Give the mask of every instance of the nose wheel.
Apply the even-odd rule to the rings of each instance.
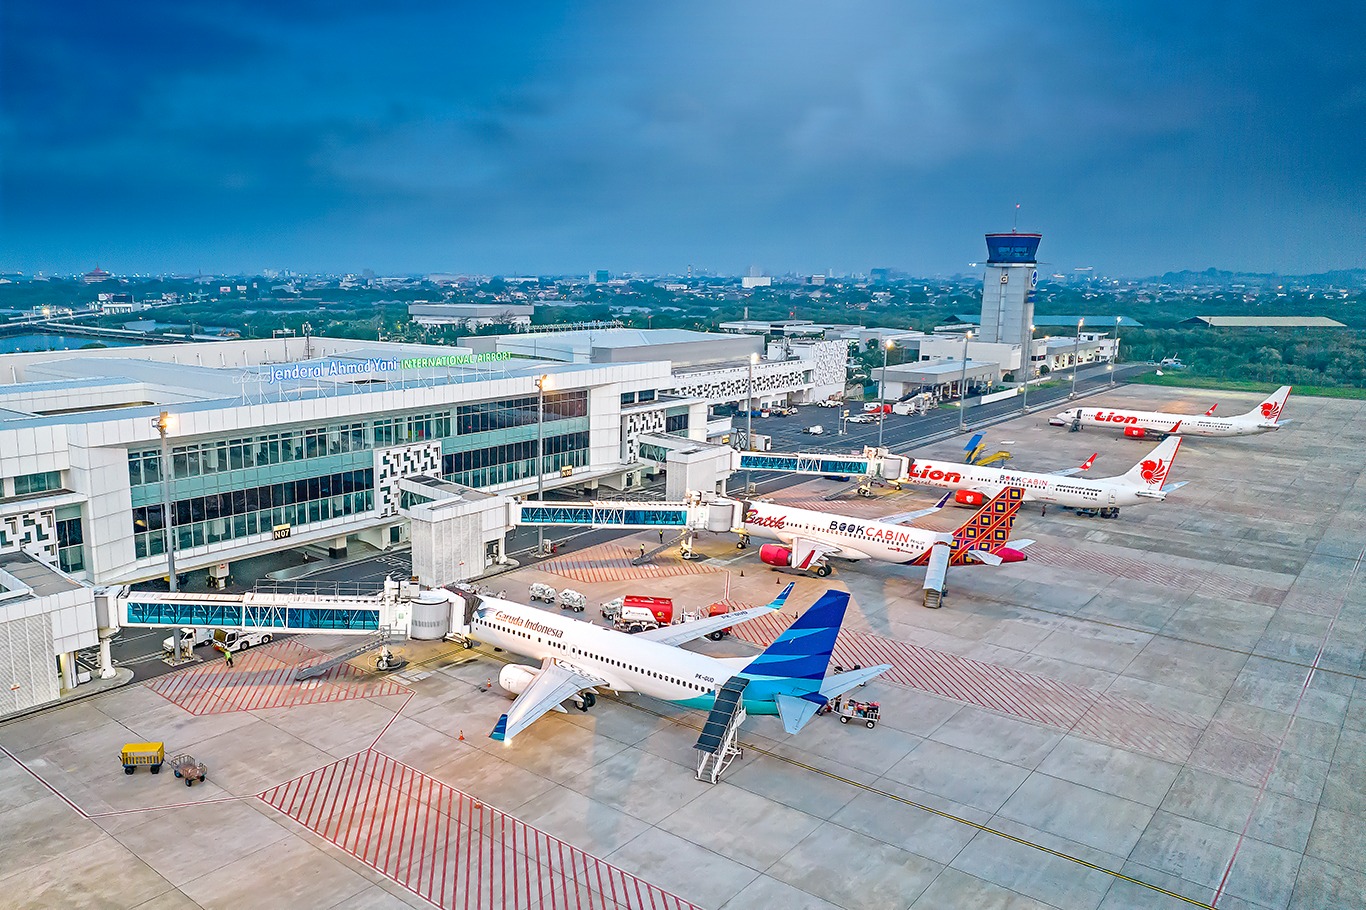
[[[815,574],[819,577],[824,578],[830,576],[832,569],[827,565],[820,565],[815,570]]]
[[[584,691],[581,695],[577,706],[581,712],[586,712],[596,704],[596,695],[591,691]]]

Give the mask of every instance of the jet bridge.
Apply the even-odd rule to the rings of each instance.
[[[769,471],[794,474],[880,477],[887,480],[903,479],[907,476],[911,463],[909,457],[890,453],[886,448],[865,447],[862,454],[744,452],[740,450],[733,455],[733,470]]]
[[[598,501],[586,503],[525,501],[511,503],[509,507],[509,521],[512,525],[581,526],[597,528],[648,529],[676,528],[689,530],[728,531],[741,524],[740,503],[729,499],[703,500],[695,498],[682,502],[634,501]]]
[[[130,591],[122,588],[102,589],[96,593],[96,610],[113,621],[109,627],[206,627],[237,628],[277,632],[373,635],[386,628],[407,636],[411,620],[410,601],[398,583],[387,581],[384,590],[368,596],[344,596],[275,592],[249,592],[242,594],[201,594]]]

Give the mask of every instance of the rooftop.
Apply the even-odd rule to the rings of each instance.
[[[1203,324],[1212,327],[1345,327],[1344,324],[1330,318],[1321,316],[1195,316],[1182,322],[1187,325]]]

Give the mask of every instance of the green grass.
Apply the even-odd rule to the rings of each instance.
[[[1151,373],[1131,377],[1130,382],[1162,386],[1271,393],[1278,389],[1280,384],[1240,380],[1223,380],[1185,375],[1176,370],[1161,376]],[[1366,389],[1349,387],[1294,386],[1294,395],[1303,396],[1366,400]]]

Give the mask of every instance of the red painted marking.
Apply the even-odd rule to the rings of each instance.
[[[845,628],[837,639],[831,661],[844,667],[892,664],[883,680],[1032,721],[1112,745],[1181,763],[1189,759],[1207,725],[1204,719],[1025,672]],[[765,647],[796,619],[791,614],[775,613],[734,627],[736,636]]]
[[[410,892],[442,908],[516,906],[536,898],[538,907],[585,906],[616,910],[664,906],[695,910],[695,906],[614,866],[480,802],[466,794],[370,748],[261,793],[258,797]],[[363,841],[357,819],[370,824]],[[429,855],[432,867],[422,875],[421,864]],[[400,813],[396,799],[405,803]]]
[[[377,679],[349,664],[338,665],[316,679],[294,682],[293,675],[299,664],[322,659],[320,653],[291,639],[251,649],[235,657],[235,668],[228,669],[222,661],[216,660],[157,678],[147,685],[151,689],[192,714],[203,715],[412,693],[407,688],[385,679]]]

